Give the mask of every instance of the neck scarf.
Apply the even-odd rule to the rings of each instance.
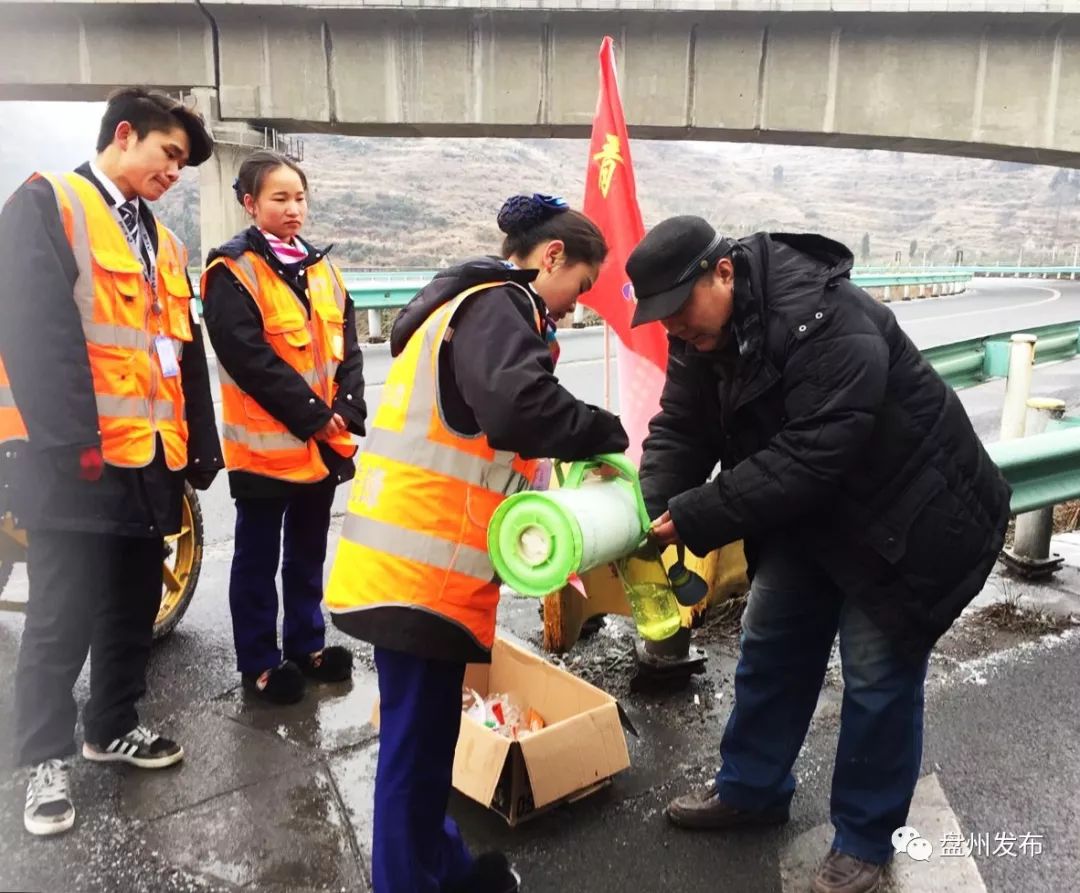
[[[293,264],[303,260],[308,252],[301,242],[295,238],[293,243],[285,242],[272,234],[264,230],[260,230],[274,254],[283,264]]]

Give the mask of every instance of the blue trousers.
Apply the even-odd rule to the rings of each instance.
[[[287,499],[236,499],[235,551],[231,568],[229,595],[238,671],[257,675],[280,664],[283,658],[296,659],[321,650],[325,640],[325,623],[320,609],[323,596],[323,572],[334,487],[313,484]],[[277,581],[279,560],[281,564],[283,613],[282,648],[278,647],[277,627],[279,603]]]
[[[425,659],[377,647],[374,652],[380,691],[380,742],[376,774],[372,866],[374,893],[439,893],[462,883],[474,863],[454,822],[446,814],[451,785],[454,754],[461,721],[461,694],[465,664]]]
[[[764,548],[743,619],[742,651],[735,678],[735,703],[721,743],[722,766],[716,780],[721,801],[749,810],[788,805],[796,788],[791,769],[803,743],[818,700],[834,639],[838,631],[844,684],[840,732],[832,782],[831,817],[835,829],[834,848],[875,864],[884,864],[892,855],[891,834],[905,824],[922,759],[924,688],[928,660],[915,663],[896,656],[887,639],[858,607],[840,594],[822,571],[781,539]]]

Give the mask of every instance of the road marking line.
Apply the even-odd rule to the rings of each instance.
[[[1001,307],[989,308],[952,314],[936,316],[919,317],[914,319],[905,318],[898,316],[897,319],[903,327],[909,324],[925,322],[936,322],[970,316],[983,315],[990,313],[1001,313],[1034,307],[1059,300],[1062,296],[1062,292],[1057,289],[1033,286],[1023,286],[1028,289],[1050,292],[1052,296],[1046,299]]]
[[[561,361],[556,368],[556,373],[561,369],[571,366],[596,365],[602,364],[605,360],[602,358],[595,358],[591,359],[571,360]]]

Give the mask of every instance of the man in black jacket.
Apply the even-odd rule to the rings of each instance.
[[[864,893],[878,888],[894,830],[904,825],[921,762],[924,681],[930,649],[984,584],[1001,547],[1009,515],[1009,489],[978,440],[958,399],[901,331],[892,312],[850,282],[852,255],[844,246],[817,235],[758,234],[741,240],[725,239],[700,217],[675,217],[654,227],[626,264],[638,301],[634,325],[661,320],[670,334],[670,359],[660,408],[645,442],[640,476],[657,537],[666,543],[681,542],[698,556],[741,538],[745,545],[753,585],[744,618],[734,706],[721,745],[723,767],[708,790],[680,797],[667,808],[670,821],[687,828],[724,829],[786,822],[796,783],[791,771],[813,714],[838,630],[844,682],[844,699],[831,802],[835,839],[813,883],[817,893]]]
[[[91,696],[84,711],[84,758],[100,762],[122,761],[143,768],[160,768],[183,759],[182,746],[139,725],[135,704],[145,689],[145,671],[161,597],[164,537],[179,532],[185,479],[204,490],[222,465],[201,331],[182,299],[161,293],[162,260],[155,218],[148,205],[176,182],[184,165],[197,165],[209,157],[213,144],[200,116],[169,97],[129,87],[111,96],[101,124],[96,159],[75,171],[102,196],[88,212],[76,205],[70,217],[116,227],[107,237],[131,250],[129,256],[103,258],[119,270],[141,269],[145,287],[124,272],[123,286],[96,254],[88,276],[93,233],[66,233],[54,187],[44,178],[32,178],[9,199],[0,216],[0,349],[29,438],[15,496],[15,516],[28,529],[30,594],[16,673],[15,733],[18,763],[32,767],[24,815],[26,830],[39,835],[61,834],[74,824],[65,759],[76,750],[73,736],[77,711],[72,691],[89,651],[92,655]],[[187,468],[170,469],[160,427],[143,436],[169,410],[155,384],[180,376],[186,425]],[[129,406],[142,448],[116,446],[118,421],[99,411],[100,406]],[[178,352],[173,339],[159,334],[164,312],[169,324],[192,335]],[[104,391],[130,383],[132,397],[119,399]],[[144,320],[145,331],[119,323],[122,314]],[[77,300],[92,287],[93,315]],[[89,331],[97,341],[93,359],[88,352]],[[123,461],[110,461],[110,448],[121,454]],[[116,348],[100,346],[111,337]]]

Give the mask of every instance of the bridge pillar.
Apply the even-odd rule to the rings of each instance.
[[[249,224],[249,218],[235,196],[232,184],[243,161],[254,150],[222,141],[216,141],[214,155],[200,167],[200,232],[202,248],[200,263],[204,263],[208,252],[226,241]],[[215,127],[215,138],[219,134]]]
[[[213,155],[199,167],[200,193],[200,229],[201,255],[197,260],[197,266],[201,267],[209,251],[225,242],[248,224],[247,215],[236,200],[232,184],[244,159],[262,144],[263,140],[258,132],[242,124],[228,123],[220,121],[217,91],[209,88],[199,88],[192,91],[197,101],[197,108],[204,116],[215,140]]]
[[[245,158],[258,149],[269,148],[294,157],[298,155],[299,142],[282,137],[274,130],[259,130],[242,123],[220,121],[216,89],[199,88],[193,91],[199,111],[205,116],[214,136],[215,150],[211,158],[199,167],[200,185],[200,231],[202,255],[198,260],[200,266],[211,249],[220,245],[250,224],[250,219],[236,198],[233,183]]]

